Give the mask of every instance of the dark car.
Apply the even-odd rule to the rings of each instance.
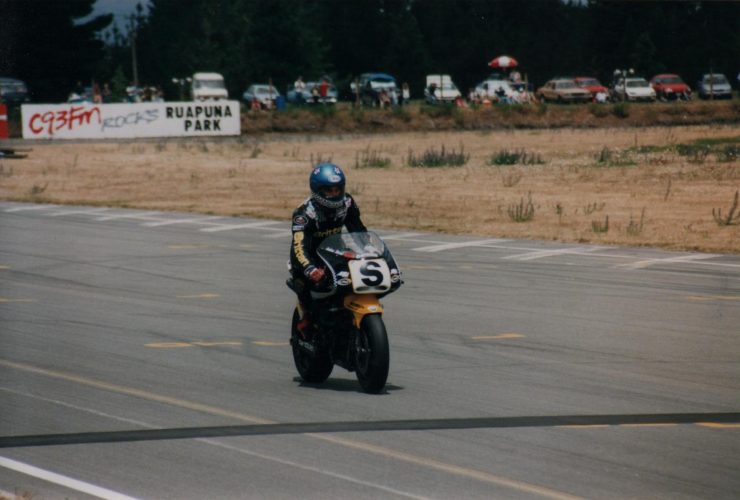
[[[655,90],[657,98],[665,101],[668,100],[676,100],[680,99],[687,100],[691,99],[691,88],[682,80],[680,76],[673,74],[660,74],[654,76],[650,81],[651,86]]]
[[[0,77],[0,102],[10,106],[30,102],[30,97],[27,85],[22,81],[14,78]]]
[[[363,73],[359,79],[359,97],[365,106],[383,106],[392,102],[397,101],[398,91],[395,78],[389,74],[383,73]],[[351,87],[353,94],[358,91],[352,82]]]

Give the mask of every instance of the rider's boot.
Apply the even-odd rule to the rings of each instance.
[[[299,302],[298,304],[299,320],[297,324],[297,329],[303,340],[310,340],[310,339],[311,315],[308,308],[303,304]]]

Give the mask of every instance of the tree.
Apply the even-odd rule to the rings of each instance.
[[[34,100],[58,102],[65,99],[77,80],[88,84],[96,77],[95,70],[99,60],[103,58],[103,43],[96,35],[111,23],[113,15],[102,15],[84,22],[80,21],[91,13],[95,0],[39,0],[31,2],[24,0],[0,0],[0,9],[3,19],[0,35],[0,74],[16,76],[29,84]]]

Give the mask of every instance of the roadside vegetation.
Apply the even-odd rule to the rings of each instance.
[[[740,161],[737,154],[740,137],[736,126],[703,125],[683,127],[494,130],[356,134],[246,134],[238,138],[214,140],[166,140],[32,144],[26,159],[0,160],[0,200],[186,211],[229,216],[244,216],[288,220],[291,212],[306,196],[309,169],[319,161],[333,161],[344,167],[348,175],[348,189],[357,199],[369,226],[504,237],[740,253]]]
[[[736,124],[740,122],[740,101],[695,101],[686,102],[652,103],[615,103],[582,105],[536,104],[496,104],[488,106],[458,108],[452,105],[430,106],[416,101],[407,106],[388,109],[368,108],[356,108],[350,103],[340,103],[336,106],[292,107],[285,111],[246,111],[242,113],[242,130],[245,135],[277,132],[294,133],[379,133],[421,131],[541,129],[627,127],[677,126],[709,124]]]

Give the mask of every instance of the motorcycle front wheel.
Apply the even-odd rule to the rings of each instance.
[[[333,370],[333,362],[328,352],[322,351],[315,343],[314,345],[318,350],[313,354],[308,352],[298,345],[298,340],[302,338],[297,328],[299,320],[299,313],[297,307],[293,314],[291,330],[291,343],[293,356],[296,368],[304,382],[319,384],[325,382]]]
[[[386,330],[381,315],[372,314],[365,317],[362,321],[357,343],[355,356],[356,372],[357,379],[364,390],[369,393],[379,393],[385,386],[389,370],[389,345]]]

